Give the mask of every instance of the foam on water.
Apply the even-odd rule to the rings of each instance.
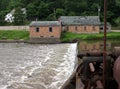
[[[6,89],[7,87],[7,85],[3,86],[0,86],[0,89]]]
[[[49,59],[50,61],[50,56],[54,53],[53,50],[50,50],[48,54],[47,52],[46,59],[45,57],[44,62],[48,61]]]
[[[21,79],[22,84],[23,83],[25,79],[26,80],[30,75],[31,77],[35,70],[36,70],[42,67],[43,67],[41,62],[39,61],[37,61],[36,64],[35,64],[32,62],[28,62],[25,64],[29,65],[36,65],[31,67],[33,68],[30,69],[30,72],[29,70],[27,74],[22,76]],[[49,60],[52,53],[53,53],[52,49],[51,51],[47,53],[46,58],[45,57],[44,62],[48,61]],[[24,67],[20,67],[24,69],[26,68]]]
[[[19,48],[14,47],[14,45],[18,45],[18,44],[13,44],[10,46],[9,44],[9,48],[13,48],[12,47],[14,48],[12,49],[5,48],[8,49],[10,51],[15,50],[11,54],[3,49],[5,51],[4,53],[7,53],[9,56],[8,56],[5,55],[5,57],[7,61],[1,60],[0,60],[0,64],[2,64],[0,70],[2,70],[2,74],[4,75],[4,82],[6,82],[6,86],[4,83],[4,85],[0,84],[0,89],[8,89],[8,86],[12,87],[11,89],[16,89],[20,86],[22,86],[26,87],[21,89],[30,89],[27,87],[30,87],[36,89],[34,85],[35,84],[39,84],[45,88],[43,89],[60,89],[60,88],[70,76],[72,73],[74,69],[75,64],[76,50],[77,45],[76,43],[74,44],[68,44],[50,45],[30,45],[20,44],[17,47]],[[12,57],[12,55],[16,53],[17,57]],[[40,79],[39,81],[35,79]],[[9,60],[9,57],[10,56],[11,57]],[[1,58],[2,59],[4,59],[4,57]],[[2,69],[4,66],[4,70]],[[3,53],[3,50],[2,52],[0,52],[1,53]],[[4,56],[4,54],[2,54],[3,56]],[[30,82],[33,81],[32,83]],[[5,47],[7,47],[6,45]],[[21,46],[22,45],[24,46]],[[17,52],[14,52],[15,51]],[[4,64],[6,65],[3,65]],[[39,82],[36,82],[37,81]],[[26,85],[27,84],[29,85]],[[37,88],[37,85],[36,86]]]
[[[64,56],[63,60],[65,61],[62,63],[61,63],[59,68],[53,70],[55,70],[59,73],[54,77],[54,79],[57,80],[50,85],[51,88],[54,87],[59,84],[61,85],[65,83],[66,80],[70,77],[73,72],[75,64],[76,55],[77,53],[76,52],[77,44],[75,43],[76,44],[71,44],[66,53]],[[60,89],[61,87],[60,85],[59,88],[57,87],[56,89]]]

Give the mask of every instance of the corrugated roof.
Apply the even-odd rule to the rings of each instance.
[[[59,26],[60,24],[60,22],[56,21],[32,21],[30,25],[31,26]]]
[[[61,16],[60,19],[63,25],[87,25],[85,24],[89,25],[93,25],[91,24],[96,25],[100,25],[100,21],[99,16]]]

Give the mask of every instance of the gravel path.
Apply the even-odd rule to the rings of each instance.
[[[113,32],[120,32],[120,30],[110,30]]]

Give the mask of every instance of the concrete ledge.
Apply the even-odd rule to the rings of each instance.
[[[70,33],[82,34],[99,34],[101,32],[72,32]]]
[[[0,40],[0,43],[28,43],[28,41],[22,40]]]
[[[54,38],[50,37],[52,38],[30,38],[30,41],[28,42],[32,43],[36,43],[47,44],[56,43],[60,43],[60,38]]]
[[[0,30],[24,30],[29,31],[29,26],[0,26]]]
[[[111,30],[111,32],[120,32],[120,30]]]

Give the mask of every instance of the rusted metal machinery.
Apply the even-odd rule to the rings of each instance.
[[[69,80],[61,89],[120,89],[120,47],[114,47],[113,51],[110,53],[106,53],[107,57],[106,55],[106,72],[107,70],[105,77],[105,86],[104,88],[103,77],[103,62],[104,58],[103,57],[103,53],[101,52],[94,52],[82,53],[78,54],[78,60],[82,60],[82,63],[79,65],[78,66],[76,72],[74,73],[73,74]]]
[[[113,53],[115,56],[117,60],[115,60],[114,66],[113,71],[114,69],[113,73],[114,71],[114,77],[118,84],[119,88],[117,89],[120,89],[120,47],[115,47],[113,51]]]
[[[116,61],[114,65],[114,77],[118,84],[119,88],[117,89],[120,89],[120,56],[119,56]]]
[[[120,55],[120,47],[114,47],[113,50],[112,55],[113,53],[114,57],[118,58]]]
[[[103,57],[101,56],[96,57],[90,56],[92,57],[88,56],[90,57],[83,57],[83,61],[82,64],[80,64],[77,70],[76,77],[80,77],[85,86],[84,89],[94,89],[98,88],[103,89],[103,82],[102,81],[103,77],[102,79],[103,75]],[[107,57],[107,61],[110,62],[111,62],[110,57]],[[107,66],[112,67],[110,65]]]
[[[79,85],[77,85],[76,85],[76,89],[80,89],[79,84],[79,80],[78,82],[77,79],[78,77],[78,80],[81,79],[85,86],[84,85],[84,89],[118,89],[118,84],[120,87],[120,56],[119,58],[120,54],[120,47],[115,47],[111,53],[106,53],[107,57],[106,55],[106,71],[107,71],[105,75],[105,78],[103,78],[104,74],[103,76],[103,59],[104,61],[103,53],[101,52],[91,52],[84,54],[78,54],[78,58],[83,60],[83,61],[78,67],[76,73],[76,80],[77,82],[75,83]],[[105,82],[105,88],[104,85],[103,79],[106,79],[104,80]],[[114,69],[113,71],[113,67],[114,65]],[[114,75],[113,77],[113,73],[114,71]],[[116,82],[117,80],[117,84]]]

